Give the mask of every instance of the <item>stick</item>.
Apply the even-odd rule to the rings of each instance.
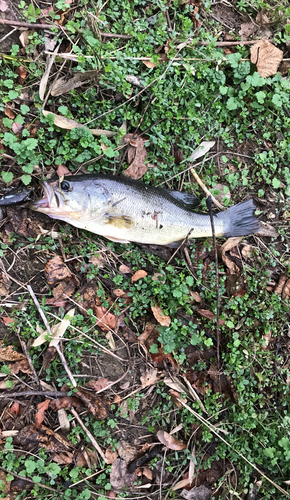
[[[30,285],[29,284],[26,286],[34,302],[46,328],[48,333],[52,336],[53,336],[50,326],[46,318],[44,313],[41,308],[37,298],[36,297]],[[63,354],[60,349],[58,345],[55,347],[62,362],[66,372],[71,382],[74,387],[77,387],[77,384],[67,364]]]
[[[96,441],[94,437],[82,421],[80,417],[74,408],[69,409],[83,429],[84,430],[91,441],[91,442],[100,455],[101,457],[105,462],[106,463],[108,463],[108,460],[104,454],[102,450]]]
[[[219,318],[219,309],[220,305],[219,298],[219,278],[218,257],[217,250],[216,239],[212,209],[212,199],[210,195],[206,200],[207,207],[209,212],[210,220],[211,224],[213,241],[215,260],[216,282],[216,295],[217,299],[216,314],[216,327],[217,349],[217,368],[219,374],[220,366],[220,341]],[[219,387],[220,392],[221,394],[221,387]],[[220,384],[220,376],[219,378],[219,386]]]
[[[218,202],[211,193],[200,178],[196,172],[193,168],[191,168],[191,172],[193,176],[197,182],[207,195],[209,197],[210,197],[215,205],[222,210],[225,210],[225,207]]]
[[[0,394],[0,399],[8,397],[10,398],[26,396],[39,396],[52,397],[50,398],[57,397],[63,397],[67,396],[67,392],[55,391],[36,391],[32,390],[30,391],[23,391],[11,393]]]
[[[25,342],[19,338],[19,340],[23,351],[27,358],[34,378],[36,382],[39,386],[41,386],[39,378],[33,365],[29,351]],[[41,394],[43,394],[43,391],[41,391]]]

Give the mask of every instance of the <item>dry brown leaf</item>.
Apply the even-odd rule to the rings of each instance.
[[[27,47],[30,43],[30,41],[29,36],[35,33],[33,30],[25,30],[20,34],[19,39],[23,48]]]
[[[59,165],[56,172],[59,177],[61,177],[65,175],[70,174],[70,172],[68,168],[64,165]]]
[[[161,326],[169,327],[171,323],[171,318],[163,313],[162,309],[158,306],[151,306],[151,309],[155,318]]]
[[[281,277],[280,275],[279,281],[274,290],[275,293],[279,295],[281,295],[285,284],[287,280],[287,277],[283,275]],[[1,350],[0,352],[1,354]]]
[[[199,293],[194,291],[190,290],[190,294],[193,298],[195,301],[196,302],[200,303],[202,300],[202,299]]]
[[[200,315],[210,320],[212,320],[216,318],[216,315],[211,311],[203,309],[199,309],[198,312]],[[220,325],[224,325],[225,323],[225,321],[219,318],[219,323]]]
[[[244,39],[249,37],[257,31],[258,27],[253,23],[251,22],[241,23],[241,28],[239,32],[239,35]]]
[[[282,294],[282,298],[283,300],[288,299],[290,298],[290,279],[288,279],[285,284],[284,287]]]
[[[227,251],[229,251],[236,246],[238,246],[243,239],[245,237],[241,236],[243,237],[236,237],[228,238],[227,240],[220,248],[222,259],[224,263],[227,267],[229,270],[231,274],[240,274],[240,271],[238,267],[226,254]]]
[[[26,78],[27,74],[27,70],[22,65],[17,68],[16,72],[18,76],[17,79],[17,83],[22,84],[23,84]]]
[[[9,326],[7,325],[12,324],[16,321],[13,318],[9,317],[4,317],[3,316],[2,321],[5,325],[5,326]]]
[[[277,73],[278,67],[283,58],[283,51],[279,49],[272,44],[267,40],[261,40],[251,47],[251,62],[257,66],[257,70],[261,77],[266,78]]]
[[[79,87],[95,79],[99,74],[99,70],[91,70],[83,73],[79,72],[73,77],[68,80],[66,78],[62,77],[56,80],[53,84],[51,91],[51,96],[58,96],[69,92],[74,89]]]
[[[11,407],[9,411],[11,412],[9,413],[15,413],[17,415],[19,414],[20,408],[20,404],[18,402],[14,402]]]
[[[6,347],[3,347],[0,342],[0,362],[13,361],[18,361],[25,360],[27,359],[25,355],[14,350],[14,346],[10,345]]]
[[[147,152],[144,144],[145,140],[140,137],[133,139],[133,134],[127,134],[124,137],[125,142],[129,142],[130,144],[128,148],[128,162],[133,161],[130,165],[123,173],[124,175],[129,177],[133,179],[139,179],[145,174],[148,169],[148,164],[145,165],[144,162],[147,157]],[[135,154],[133,153],[135,148]]]
[[[276,238],[279,234],[275,228],[268,223],[262,222],[261,220],[262,227],[263,228],[259,231],[255,233],[255,236],[261,236],[266,237],[264,236]]]
[[[42,112],[45,117],[48,115],[53,115],[54,117],[54,125],[55,125],[63,129],[70,130],[77,128],[83,127],[90,131],[94,136],[99,136],[104,135],[107,137],[113,137],[115,133],[115,132],[105,130],[101,129],[89,129],[81,124],[72,119],[67,118],[63,116],[50,112],[46,110],[42,110]]]
[[[58,254],[54,258],[48,261],[45,267],[45,274],[47,282],[50,285],[54,285],[58,282],[71,277],[72,274],[64,263],[62,259]]]
[[[52,457],[53,461],[60,465],[70,465],[74,460],[74,454],[70,452],[63,452],[59,453],[56,453],[52,455]],[[75,465],[79,466],[79,462]],[[88,464],[85,464],[82,466],[86,466]]]
[[[111,446],[105,450],[105,455],[108,461],[107,463],[109,464],[113,464],[113,463],[116,459],[117,461],[118,455],[117,451],[112,451],[112,447]]]
[[[0,296],[4,296],[9,294],[10,290],[11,282],[4,272],[3,274],[0,270]]]
[[[186,500],[210,500],[211,497],[213,492],[212,490],[203,485],[197,487],[195,487],[189,490],[183,489],[180,495],[180,496]]]
[[[154,368],[151,368],[151,369],[142,374],[140,378],[141,383],[143,388],[153,385],[158,381],[160,377],[158,375],[158,370]]]
[[[50,403],[50,401],[49,399],[42,402],[37,405],[38,410],[35,416],[35,423],[37,429],[40,425],[41,425],[44,420],[45,416],[45,412],[48,408]]]
[[[134,489],[134,484],[137,480],[137,476],[136,472],[130,473],[128,472],[127,465],[126,461],[119,458],[113,462],[110,475],[110,482],[113,489],[118,490],[125,488],[125,490],[130,490]]]
[[[28,360],[26,358],[19,361],[14,362],[16,363],[10,364],[8,365],[9,369],[10,369],[11,373],[15,374],[15,375],[19,373],[19,371],[30,374],[32,373]]]
[[[99,268],[103,268],[105,263],[105,260],[100,256],[98,256],[92,255],[88,261]]]
[[[250,258],[252,257],[253,249],[254,248],[250,245],[244,245],[241,251],[242,255],[246,261]]]
[[[142,278],[146,277],[148,273],[144,270],[139,270],[135,272],[131,279],[131,281],[132,283]]]
[[[111,385],[111,383],[113,382],[106,378],[102,378],[95,380],[91,380],[87,382],[86,383],[86,387],[87,387],[94,390],[98,392],[99,391],[106,388]]]
[[[152,68],[156,67],[156,63],[153,62],[147,59],[145,59],[141,61],[145,64],[145,66],[148,68]]]
[[[124,274],[127,274],[132,272],[132,269],[130,267],[123,264],[119,267],[119,271]]]
[[[167,353],[165,354],[162,348],[159,348],[157,353],[151,353],[151,356],[155,367],[161,370],[164,370],[164,362],[166,361],[168,367],[170,364],[170,369],[174,372],[178,372],[178,366],[172,355],[173,354]]]
[[[190,483],[189,478],[184,478],[186,479],[183,479],[179,481],[173,486],[172,491],[174,491],[178,490],[182,488],[184,488],[189,485],[190,485]]]
[[[175,438],[170,434],[164,431],[161,430],[157,432],[157,437],[159,441],[170,449],[172,450],[179,451],[186,449],[186,444],[183,443]]]
[[[181,395],[181,393],[176,391],[172,389],[170,389],[169,392],[170,396],[171,396],[173,401],[175,405],[179,408],[182,406],[181,402],[178,400],[180,400],[185,403],[187,403],[187,400],[182,398]]]
[[[16,116],[13,110],[12,108],[11,110],[11,105],[5,105],[4,110],[5,115],[9,118],[13,120],[14,120],[15,116]]]
[[[96,322],[96,326],[99,326],[103,331],[107,332],[111,330],[111,329],[114,330],[116,325],[116,317],[105,308],[105,307],[101,306],[97,306],[95,307],[96,315],[99,321]]]

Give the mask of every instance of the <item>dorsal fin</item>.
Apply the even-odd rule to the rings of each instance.
[[[181,192],[177,191],[167,190],[171,195],[172,196],[179,201],[180,201],[185,204],[188,209],[194,208],[198,205],[200,204],[200,200],[198,198],[191,194],[186,192]]]

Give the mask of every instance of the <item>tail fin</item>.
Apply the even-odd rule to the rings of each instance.
[[[221,212],[216,215],[217,218],[223,222],[224,228],[224,236],[229,237],[244,236],[255,233],[261,230],[262,226],[259,220],[254,217],[254,212],[256,208],[253,199],[240,203],[231,207],[225,212]]]

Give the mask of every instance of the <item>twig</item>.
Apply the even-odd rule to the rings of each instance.
[[[9,33],[8,33],[0,39],[0,43],[2,42],[16,31],[17,31],[17,28],[12,29]]]
[[[257,39],[257,40],[237,41],[227,41],[215,42],[215,46],[224,47],[222,46],[227,46],[246,45],[255,44],[259,42],[259,41],[263,41],[263,39]],[[213,42],[201,41],[196,43],[197,46],[208,46]],[[272,40],[267,40],[270,41],[274,41]]]
[[[16,397],[18,398],[24,396],[42,396],[54,398],[55,397],[63,397],[67,396],[67,392],[57,391],[36,391],[32,390],[30,391],[23,391],[11,393],[0,394],[0,398],[12,398]]]
[[[104,454],[102,450],[96,441],[94,437],[82,421],[80,417],[74,408],[71,408],[70,410],[87,435],[91,441],[92,444],[98,452],[103,460],[106,462],[104,463],[108,463],[108,460]]]
[[[34,378],[36,382],[39,386],[41,386],[39,378],[33,365],[29,351],[25,342],[19,338],[20,343],[23,351],[27,358]],[[41,394],[43,394],[43,391],[41,391]]]
[[[220,341],[219,318],[219,310],[220,306],[219,295],[219,274],[218,257],[215,231],[213,214],[212,209],[212,196],[207,197],[206,202],[209,213],[211,225],[214,250],[215,261],[216,281],[216,299],[217,303],[216,308],[216,329],[217,351],[217,370],[219,375],[220,365]],[[219,387],[220,394],[221,394],[221,387]],[[219,377],[219,386],[221,382]]]
[[[193,230],[193,228],[191,229],[190,230],[186,236],[175,251],[174,252],[168,261],[167,264],[168,265],[174,257],[179,250],[184,244],[188,239],[190,235]]]
[[[211,193],[200,178],[196,172],[193,168],[191,168],[191,172],[193,176],[197,182],[207,195],[209,198],[210,196],[212,200],[215,205],[222,210],[225,210],[225,207],[218,202]]]
[[[217,432],[216,427],[207,420],[201,415],[195,411],[189,406],[180,399],[176,398],[181,404],[184,407],[191,413],[200,421],[214,434],[222,441],[240,457],[246,462],[260,474],[269,482],[282,493],[289,498],[290,494],[273,481],[267,476],[256,466],[251,462],[241,453],[237,450]]]
[[[107,38],[117,38],[127,40],[132,38],[134,36],[130,35],[126,35],[111,33],[104,32],[100,32],[101,36]]]
[[[27,288],[41,317],[46,328],[48,333],[52,336],[53,336],[50,326],[43,311],[42,310],[38,301],[30,285],[28,283]],[[55,347],[61,360],[65,370],[73,386],[76,388],[77,384],[67,364],[63,354],[60,349],[59,345],[56,345]]]

